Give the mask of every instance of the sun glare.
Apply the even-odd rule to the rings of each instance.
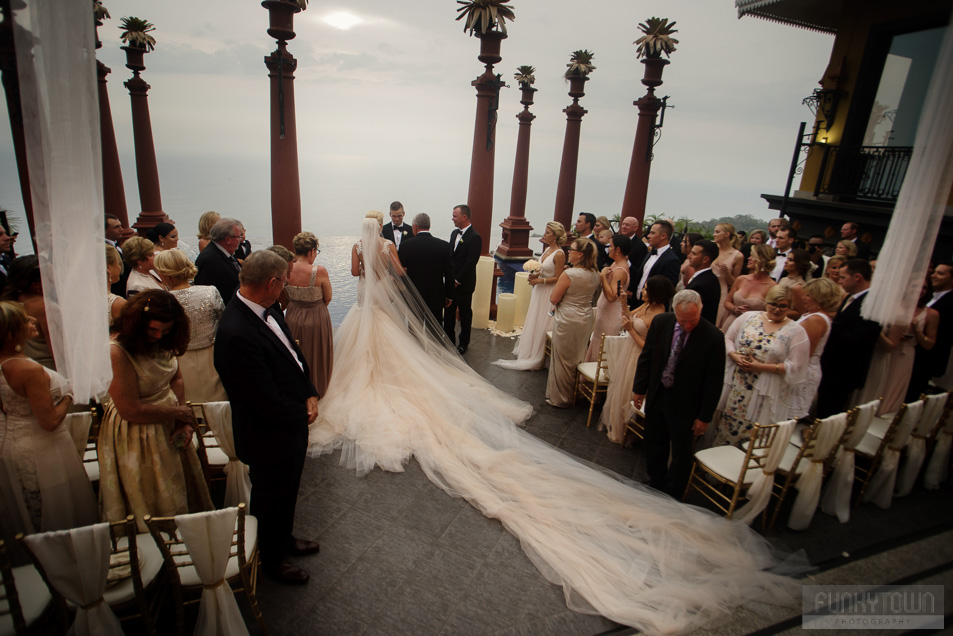
[[[347,30],[364,21],[363,19],[351,13],[344,11],[340,11],[328,15],[322,18],[325,23],[341,30]]]

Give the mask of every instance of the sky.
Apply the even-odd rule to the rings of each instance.
[[[572,102],[562,76],[572,50],[591,49],[595,67],[580,103],[589,111],[582,121],[575,209],[611,217],[620,211],[636,128],[637,110],[631,103],[646,93],[633,41],[639,37],[638,23],[653,15],[677,21],[679,44],[656,92],[675,107],[667,112],[652,167],[647,213],[699,220],[741,214],[771,218],[761,193],[783,193],[799,122],[814,119],[801,100],[816,88],[829,60],[833,37],[749,17],[739,20],[731,0],[669,0],[665,2],[517,0],[496,70],[510,86],[502,90],[497,128],[493,228],[508,215],[521,95],[512,74],[523,63],[537,67],[526,217],[536,229],[552,219],[565,126],[564,108]],[[409,216],[424,211],[432,217],[434,234],[449,236],[451,207],[466,201],[476,101],[471,81],[484,70],[477,58],[480,42],[464,33],[452,0],[313,2],[295,18],[296,37],[287,48],[298,60],[295,83],[303,226],[321,236],[356,235],[364,212],[401,200]],[[151,86],[149,98],[164,209],[191,236],[200,213],[212,209],[243,220],[254,244],[270,240],[269,82],[263,60],[276,46],[266,32],[268,14],[257,1],[103,0],[112,17],[101,29],[99,59],[112,69],[108,85],[130,216],[139,212],[128,94],[122,84],[132,73],[124,68],[118,28],[121,16],[137,16],[155,24],[156,50],[147,55],[143,77]],[[22,220],[22,207],[9,128],[0,125],[0,205]],[[332,18],[343,12],[350,15],[348,28]]]

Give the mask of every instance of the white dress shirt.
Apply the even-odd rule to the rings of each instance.
[[[454,251],[457,247],[462,240],[465,233],[473,224],[465,226],[467,227],[460,229],[459,233],[454,244]]]
[[[667,244],[659,248],[658,247],[656,254],[648,256],[643,267],[643,271],[637,291],[637,297],[641,299],[641,293],[650,274],[652,268],[657,260],[664,252],[670,248],[670,244]]]
[[[945,290],[943,291],[935,291],[930,301],[928,301],[926,306],[931,309],[935,303],[941,298],[951,290]]]
[[[787,251],[778,253],[776,256],[776,264],[770,275],[775,281],[780,281],[783,272],[787,257],[790,253],[790,247]]]
[[[267,308],[256,303],[246,298],[238,291],[235,295],[252,310],[276,335],[289,351],[301,370],[303,371],[303,365],[287,337],[278,324],[276,320],[273,316],[267,314]]]

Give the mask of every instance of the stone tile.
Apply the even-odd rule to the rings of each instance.
[[[417,492],[412,486],[408,489],[389,481],[382,481],[377,483],[373,483],[354,504],[354,508],[382,520],[390,522],[396,520],[409,508],[414,505]]]
[[[630,478],[639,464],[639,460],[635,453],[625,449],[616,450],[608,447],[600,447],[593,460],[596,464],[613,471],[625,477]]]
[[[496,544],[504,530],[502,524],[497,520],[488,518],[472,506],[468,505],[463,508],[444,533],[437,541],[435,546],[464,555],[482,559],[487,556]]]
[[[530,623],[548,618],[557,614],[568,611],[565,600],[564,592],[562,587],[551,583],[540,575],[534,587],[528,596],[521,610],[520,619],[522,623]]]
[[[317,554],[304,557],[292,557],[292,561],[311,575],[311,579],[306,587],[308,596],[312,596],[316,599],[323,598],[335,587],[338,581],[344,574],[357,560],[362,555],[359,550],[335,544],[336,543],[322,541],[321,551]],[[285,591],[289,586],[281,586]]]
[[[336,636],[343,634],[359,636],[365,633],[369,621],[364,617],[357,615],[349,608],[337,605],[329,601],[322,601],[314,605],[299,608],[296,618],[293,631],[285,632],[291,634],[300,634]]]
[[[363,616],[370,618],[374,618],[386,604],[403,582],[408,573],[408,568],[396,565],[383,563],[365,554],[355,562],[337,581],[326,597],[327,601],[343,608],[347,608]]]
[[[423,634],[438,634],[458,601],[457,596],[436,590],[426,585],[412,585],[404,583],[396,592],[377,616],[374,623],[370,627],[367,634],[385,636],[415,636]]]
[[[522,549],[520,541],[508,532],[503,532],[496,544],[487,556],[485,562],[486,567],[498,576],[503,577],[531,578],[535,581],[540,576],[540,572]]]
[[[536,575],[514,573],[513,568],[507,568],[505,573],[501,572],[501,564],[492,564],[488,561],[475,575],[460,603],[456,606],[444,625],[441,634],[487,633],[510,627],[518,623],[521,609],[536,583]],[[492,613],[485,610],[489,607],[493,607]]]
[[[600,634],[622,627],[615,623],[598,615],[590,615],[567,611],[543,618],[539,620],[521,624],[505,629],[494,632],[495,636],[547,636],[569,634]],[[627,630],[623,629],[622,634],[637,633],[633,630]]]
[[[440,593],[457,597],[463,594],[482,562],[439,548],[433,548],[431,552],[419,559],[407,579],[406,584],[424,587]]]
[[[375,543],[389,525],[389,523],[363,511],[350,508],[343,514],[323,533],[319,537],[320,542],[329,546],[335,546],[362,553]]]
[[[461,507],[468,504],[462,499],[451,497],[435,486],[431,486],[418,492],[412,504],[401,514],[396,523],[405,528],[416,531],[435,539],[442,535],[459,512]]]
[[[367,479],[357,478],[356,473],[345,466],[336,466],[334,470],[329,470],[324,480],[317,490],[332,494],[340,499],[351,502],[356,502],[366,491],[371,485]]]
[[[378,539],[366,552],[365,556],[383,564],[412,571],[421,559],[425,558],[433,551],[434,543],[433,538],[412,530],[396,525],[391,525],[381,535]]]
[[[340,499],[326,492],[317,491],[305,497],[300,497],[296,505],[294,531],[298,537],[313,539],[321,535],[331,524],[352,507],[351,503]]]
[[[595,457],[599,449],[598,445],[584,442],[572,438],[568,436],[562,438],[557,447],[585,461],[592,461]]]
[[[553,446],[558,446],[562,439],[562,435],[541,430],[534,429],[526,431],[539,439]]]

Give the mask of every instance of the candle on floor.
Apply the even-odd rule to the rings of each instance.
[[[515,274],[514,291],[516,299],[516,312],[514,325],[518,326],[524,326],[532,291],[532,287],[528,283],[529,272],[518,272]]]
[[[517,298],[515,294],[509,293],[503,293],[498,295],[498,303],[496,329],[500,331],[509,332],[514,331],[514,324],[517,306]]]
[[[494,262],[493,258],[489,256],[481,256],[476,268],[476,287],[472,298],[471,305],[473,312],[472,329],[484,329],[488,327],[491,292],[493,282]]]

